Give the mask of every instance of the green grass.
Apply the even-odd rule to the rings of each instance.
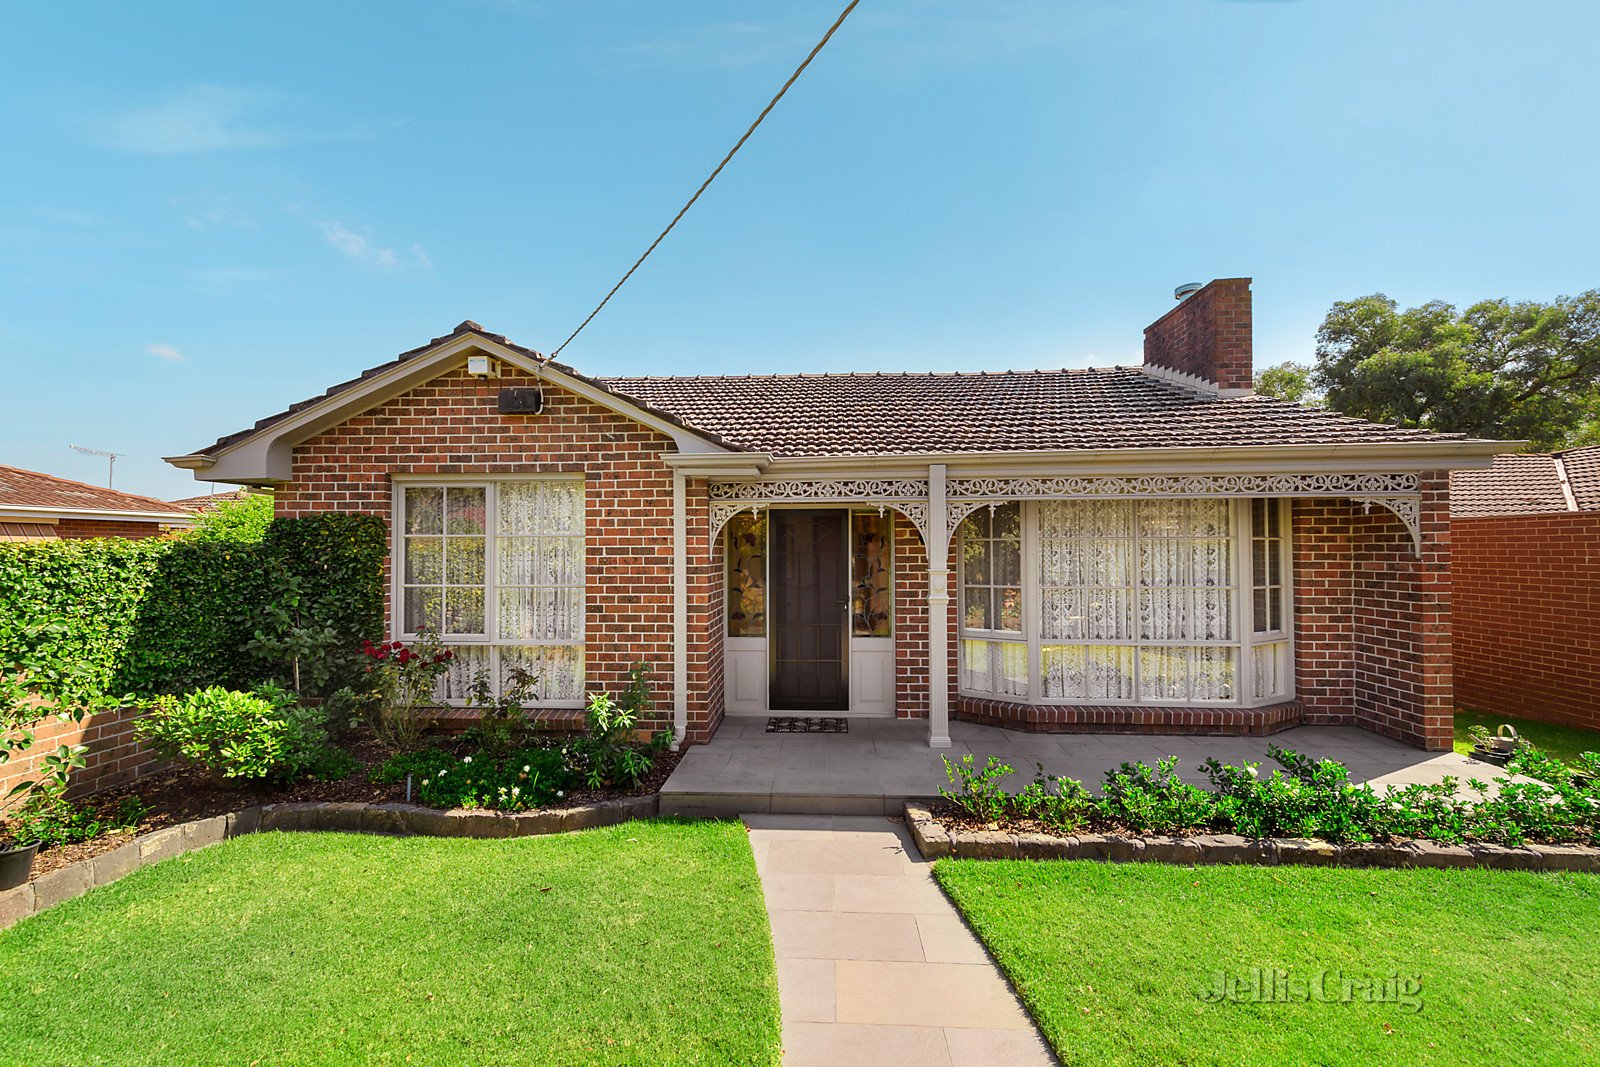
[[[1475,725],[1485,726],[1492,734],[1496,732],[1501,723],[1510,723],[1520,735],[1555,757],[1571,763],[1582,752],[1600,752],[1600,731],[1557,725],[1531,720],[1458,708],[1454,716],[1455,752],[1469,754],[1473,744],[1468,730]]]
[[[1492,1063],[1593,1064],[1600,1057],[1600,876],[1464,870],[1379,870],[1294,867],[1181,867],[1153,864],[940,860],[935,874],[1006,971],[1065,1064]],[[1243,975],[1251,968],[1286,968],[1297,981],[1322,970],[1332,976],[1421,976],[1421,1011],[1377,1003],[1205,1003],[1200,996],[1218,970]]]
[[[499,841],[271,833],[247,836],[152,866],[0,932],[0,1064],[414,1063],[419,1064],[777,1064],[780,1032],[773,949],[761,889],[744,829],[736,823],[650,822],[559,836]]]

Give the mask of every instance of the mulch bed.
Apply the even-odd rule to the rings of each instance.
[[[43,850],[34,858],[33,878],[121,847],[138,834],[263,804],[318,802],[404,803],[406,783],[386,784],[370,780],[369,776],[390,754],[370,738],[358,737],[343,744],[360,764],[347,778],[332,782],[302,781],[290,784],[264,783],[231,787],[218,785],[203,770],[179,766],[82,799],[78,802],[109,816],[124,798],[132,796],[151,808],[135,827],[69,846]],[[633,789],[570,790],[565,803],[572,807],[602,800],[656,794],[679,761],[682,753],[666,752],[657,757],[649,774]],[[451,737],[436,737],[427,741],[449,751],[453,747]]]

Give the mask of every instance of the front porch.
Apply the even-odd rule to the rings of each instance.
[[[1157,736],[1122,734],[1043,734],[957,721],[950,724],[951,748],[943,752],[929,750],[925,721],[871,719],[851,720],[847,734],[766,733],[766,718],[727,718],[709,743],[690,748],[661,791],[661,815],[724,817],[757,813],[800,814],[899,814],[906,800],[933,798],[947,782],[941,755],[957,760],[969,752],[980,765],[992,755],[1015,767],[1022,781],[1031,780],[1036,763],[1049,774],[1077,778],[1094,790],[1107,770],[1132,760],[1152,764],[1169,754],[1180,757],[1179,771],[1186,780],[1203,783],[1202,762],[1212,756],[1226,763],[1258,759],[1269,772],[1268,743],[1347,765],[1353,780],[1378,786],[1441,782],[1445,777],[1490,779],[1503,770],[1450,752],[1427,753],[1355,726],[1300,726],[1266,738],[1230,736]]]

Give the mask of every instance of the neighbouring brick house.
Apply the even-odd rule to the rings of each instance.
[[[1583,448],[1551,454],[1509,454],[1496,456],[1488,469],[1456,471],[1452,479],[1452,524],[1455,554],[1456,698],[1461,707],[1600,730],[1600,448]]]
[[[1434,750],[1452,740],[1448,471],[1486,463],[1499,444],[1380,425],[1251,395],[1250,279],[1221,279],[1199,289],[1146,329],[1143,367],[969,374],[838,374],[596,378],[464,322],[451,333],[173,463],[208,481],[273,486],[280,516],[330,509],[376,513],[391,524],[391,635],[438,628],[460,653],[440,696],[457,701],[474,670],[529,666],[542,672],[541,704],[553,712],[580,707],[585,691],[618,688],[635,660],[654,665],[662,717],[686,743],[706,740],[725,716],[787,711],[926,718],[931,746],[946,746],[951,716],[1041,730],[1266,733],[1297,723],[1356,724]]]
[[[191,510],[156,499],[12,467],[0,466],[0,540],[39,540],[114,537],[137,539],[157,536],[193,525]]]

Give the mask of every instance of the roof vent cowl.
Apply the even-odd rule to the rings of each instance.
[[[1191,281],[1180,284],[1174,290],[1174,299],[1181,302],[1203,288],[1203,283]]]

